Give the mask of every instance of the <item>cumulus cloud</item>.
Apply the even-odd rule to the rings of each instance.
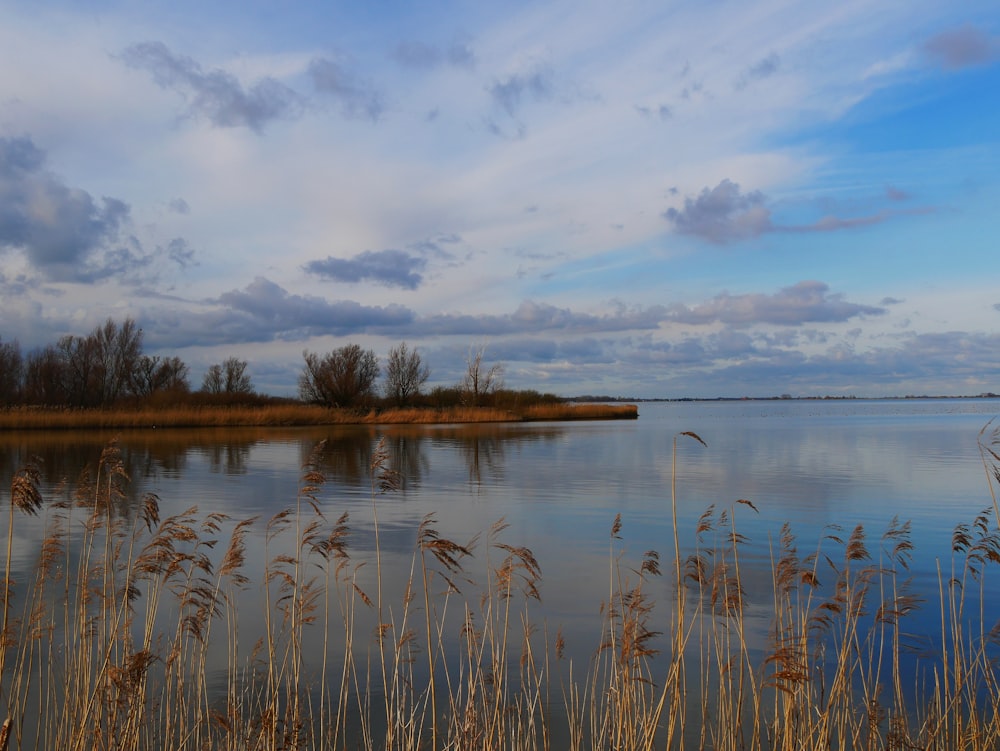
[[[842,393],[847,383],[852,394],[859,384],[865,384],[859,395],[906,394],[960,394],[955,385],[962,383],[981,383],[984,373],[994,372],[997,364],[996,352],[1000,350],[1000,334],[951,331],[914,335],[891,347],[881,347],[858,351],[842,342],[833,345],[824,353],[808,357],[798,351],[782,351],[766,356],[751,357],[735,364],[702,370],[702,387],[719,393],[739,382],[747,394],[775,393],[774,384],[782,384],[782,390],[805,394]],[[974,395],[988,389],[972,387],[968,393]]]
[[[927,39],[923,46],[924,53],[937,64],[946,69],[959,69],[988,63],[1000,57],[1000,42],[997,38],[970,24],[944,32]]]
[[[171,211],[179,214],[186,215],[190,213],[190,205],[182,198],[175,198],[169,202],[168,206]]]
[[[629,332],[655,331],[665,324],[674,323],[697,326],[720,323],[733,330],[759,324],[798,326],[808,323],[835,323],[861,316],[885,314],[884,308],[849,302],[840,294],[830,293],[828,285],[817,281],[804,281],[771,294],[719,295],[706,302],[694,306],[672,305],[631,306],[618,302],[609,314],[591,314],[532,300],[523,301],[513,312],[506,314],[472,314],[446,313],[381,321],[383,334],[433,336],[504,337],[549,334],[580,336]],[[279,294],[277,286],[257,280],[252,293],[264,300]],[[236,299],[231,292],[225,299],[228,305]],[[251,294],[249,289],[238,299],[247,300]],[[740,333],[730,333],[734,340],[746,336]],[[245,308],[251,303],[241,303]]]
[[[445,64],[456,67],[470,69],[475,66],[475,54],[470,45],[466,42],[456,40],[446,47],[435,46],[418,41],[401,41],[392,52],[393,59],[401,65],[412,68],[428,69],[440,66]]]
[[[335,258],[331,256],[325,259],[311,261],[302,267],[307,272],[334,281],[355,283],[367,280],[389,287],[400,287],[406,289],[416,289],[423,280],[421,272],[426,266],[426,259],[398,250],[388,249],[380,251],[366,251],[348,259]]]
[[[719,322],[733,326],[747,326],[760,323],[797,326],[806,323],[827,322],[842,322],[858,316],[876,316],[886,313],[884,308],[848,302],[841,294],[832,294],[825,283],[817,281],[802,281],[790,287],[786,287],[771,295],[759,293],[739,295],[721,294],[709,301],[692,307],[677,305],[670,308],[669,319],[679,323],[701,325]]]
[[[97,200],[84,190],[68,186],[45,168],[45,153],[28,137],[0,138],[0,249],[18,249],[24,252],[30,264],[51,280],[71,280],[100,273],[93,268],[85,270],[86,263],[94,261],[93,255],[118,239],[120,229],[129,222],[130,209],[122,200],[107,197]],[[111,258],[111,266],[126,260]]]
[[[982,374],[994,371],[1000,335],[963,332],[916,335],[891,346],[857,349],[851,339],[830,337],[827,349],[811,355],[794,348],[796,341],[777,341],[758,332],[723,331],[699,336],[686,336],[674,342],[641,337],[620,343],[619,360],[628,361],[644,393],[680,396],[771,396],[786,392],[802,395],[846,394],[864,395],[957,393],[955,383],[972,383],[967,392],[973,395],[989,389]]]
[[[441,314],[422,318],[419,323],[420,332],[437,335],[472,335],[485,336],[559,331],[566,333],[583,333],[624,331],[640,329],[655,329],[666,315],[666,309],[661,306],[653,306],[645,308],[629,308],[621,305],[613,314],[599,316],[532,301],[523,301],[513,313],[501,315],[481,315]]]
[[[215,321],[213,325],[225,328],[233,341],[261,341],[327,334],[344,335],[404,327],[414,321],[414,313],[409,309],[401,305],[367,306],[348,300],[331,302],[319,297],[293,294],[266,278],[258,277],[244,289],[226,292],[213,302],[229,310],[221,319],[218,313],[204,314]],[[214,338],[217,334],[205,332],[203,336]]]
[[[669,366],[673,368],[696,368],[719,362],[737,362],[753,358],[780,356],[784,351],[771,345],[766,338],[731,329],[698,336],[686,335],[676,341],[653,340],[647,337],[640,337],[628,344],[628,348],[620,353],[620,358],[638,367],[648,366],[655,367]]]
[[[779,224],[774,222],[766,196],[759,191],[743,192],[738,184],[724,178],[716,187],[703,189],[697,197],[687,197],[681,209],[672,207],[663,212],[662,216],[672,223],[679,233],[700,237],[717,245],[749,239],[768,233],[798,233],[831,232],[875,225],[899,216],[930,214],[934,208],[921,207],[904,210],[887,210],[864,216],[848,217],[826,215],[809,224]],[[907,197],[899,191],[887,191],[886,198],[894,202]]]
[[[675,341],[668,341],[646,335],[625,339],[617,343],[616,349],[618,359],[629,362],[630,366],[641,370],[648,367],[661,368],[665,365],[678,366],[691,366],[709,361],[709,335],[698,337],[686,335]]]
[[[245,88],[233,74],[219,69],[206,72],[198,62],[186,56],[175,54],[161,42],[145,42],[128,47],[120,57],[130,67],[146,70],[161,87],[174,90],[182,94],[188,102],[188,110],[193,115],[205,117],[216,127],[247,127],[259,133],[272,120],[297,117],[301,112],[304,104],[299,94],[273,78],[265,77]]]
[[[724,179],[714,188],[706,188],[695,198],[686,197],[683,209],[669,208],[663,215],[683,234],[699,236],[715,243],[723,243],[757,236],[773,229],[770,210],[765,206],[766,200],[760,190],[744,194],[737,183]]]
[[[339,102],[342,116],[353,119],[366,119],[374,122],[379,120],[385,108],[381,95],[372,84],[361,80],[341,63],[325,58],[316,58],[309,64],[308,73],[317,92]]]

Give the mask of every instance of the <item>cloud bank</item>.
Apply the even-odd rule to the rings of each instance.
[[[398,250],[366,251],[349,259],[343,259],[331,257],[321,260],[310,261],[302,267],[307,272],[332,281],[354,283],[369,281],[388,287],[396,287],[413,290],[419,287],[423,279],[421,273],[427,264],[426,259]]]

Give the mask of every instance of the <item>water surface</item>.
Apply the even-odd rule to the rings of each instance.
[[[413,563],[417,527],[432,514],[440,534],[463,543],[480,536],[467,574],[482,585],[501,552],[488,546],[485,534],[501,518],[506,525],[502,541],[532,549],[542,570],[541,601],[530,605],[534,617],[552,634],[562,629],[574,659],[587,662],[600,642],[599,612],[613,585],[609,575],[613,556],[636,568],[646,550],[659,551],[666,575],[651,585],[653,596],[667,609],[673,593],[672,479],[676,481],[678,526],[684,555],[694,549],[697,520],[713,507],[744,537],[744,577],[759,641],[766,641],[771,609],[771,557],[783,524],[789,523],[802,553],[836,548],[828,537],[844,537],[861,524],[877,560],[880,534],[896,519],[911,521],[914,555],[909,569],[915,583],[932,603],[936,597],[938,570],[951,567],[951,531],[993,505],[978,443],[982,429],[1000,408],[995,400],[963,400],[674,402],[641,404],[637,421],[423,426],[342,426],[325,428],[162,430],[121,432],[23,432],[0,435],[0,481],[8,488],[11,473],[32,455],[42,458],[44,496],[51,501],[72,499],[81,468],[96,465],[109,440],[116,439],[131,483],[117,513],[132,516],[145,493],[157,495],[165,516],[196,505],[201,513],[222,513],[231,518],[219,533],[224,537],[234,521],[256,516],[247,569],[254,582],[242,596],[241,613],[260,613],[264,560],[285,549],[279,540],[264,551],[266,520],[296,502],[304,465],[312,460],[327,479],[314,495],[328,520],[349,514],[351,555],[358,561],[372,560],[377,514],[386,596],[399,598]],[[34,565],[48,516],[17,519],[13,566],[19,578]],[[372,476],[372,463],[380,441],[388,453],[386,466],[399,474],[399,489],[382,494]],[[989,597],[984,607],[988,627],[1000,617],[1000,601]],[[359,568],[358,585],[373,590],[374,565]],[[611,526],[620,513],[622,525],[619,540],[611,540]],[[670,614],[665,609],[653,617],[665,628]],[[931,630],[937,616],[929,607],[924,624]]]

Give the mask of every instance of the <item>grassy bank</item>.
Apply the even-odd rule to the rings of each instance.
[[[406,408],[399,409],[343,410],[303,404],[202,406],[142,407],[127,409],[76,409],[12,408],[0,411],[0,430],[29,429],[128,429],[132,428],[301,426],[363,424],[429,424],[616,419],[634,419],[638,417],[637,405],[559,403],[532,405],[524,408],[500,409],[488,407]]]
[[[432,515],[419,524],[406,584],[398,598],[383,564],[378,507],[398,483],[381,445],[370,466],[372,544],[354,545],[348,516],[326,517],[317,499],[325,479],[310,461],[293,504],[269,519],[235,520],[193,509],[162,519],[156,497],[146,497],[131,518],[117,514],[127,478],[113,443],[82,481],[72,504],[46,505],[38,491],[39,473],[30,464],[12,481],[0,667],[13,748],[106,749],[629,749],[888,749],[996,749],[1000,743],[1000,683],[997,678],[998,631],[977,606],[989,568],[1000,562],[1000,538],[992,510],[954,529],[951,561],[942,564],[934,623],[918,672],[906,667],[907,622],[920,603],[908,587],[908,562],[915,553],[904,522],[874,537],[861,527],[810,543],[810,554],[800,555],[791,529],[783,528],[772,546],[768,643],[753,644],[745,591],[747,543],[739,532],[740,520],[757,511],[748,501],[706,510],[693,530],[678,527],[676,486],[664,490],[675,521],[666,556],[650,550],[637,559],[627,555],[621,520],[609,519],[607,579],[594,584],[594,612],[601,614],[586,664],[569,661],[560,631],[539,625],[532,613],[545,588],[535,553],[508,540],[500,521],[479,542],[447,539]],[[31,581],[11,582],[11,545],[22,513],[46,515],[48,528]],[[263,638],[247,645],[240,596],[248,586],[264,589]],[[248,581],[247,537],[253,533],[265,541],[261,580]],[[657,577],[667,576],[671,600],[657,603],[649,594]],[[991,484],[1000,459],[994,442],[983,447]],[[226,679],[211,681],[206,666],[222,656]],[[701,442],[697,435],[683,433],[676,440]]]

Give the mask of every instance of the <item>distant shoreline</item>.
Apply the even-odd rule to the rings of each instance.
[[[984,394],[974,395],[915,395],[874,397],[870,396],[790,396],[786,395],[762,397],[745,396],[739,397],[655,397],[649,398],[629,397],[592,396],[570,397],[565,400],[571,403],[628,403],[703,402],[787,401],[890,401],[945,400],[1000,399],[1000,394],[989,392]]]
[[[532,404],[520,409],[503,409],[488,407],[407,408],[372,410],[333,409],[314,405],[295,404],[256,406],[164,407],[69,409],[20,407],[0,410],[0,430],[150,429],[216,427],[276,427],[393,424],[447,424],[638,419],[638,408],[635,404],[581,403]]]

